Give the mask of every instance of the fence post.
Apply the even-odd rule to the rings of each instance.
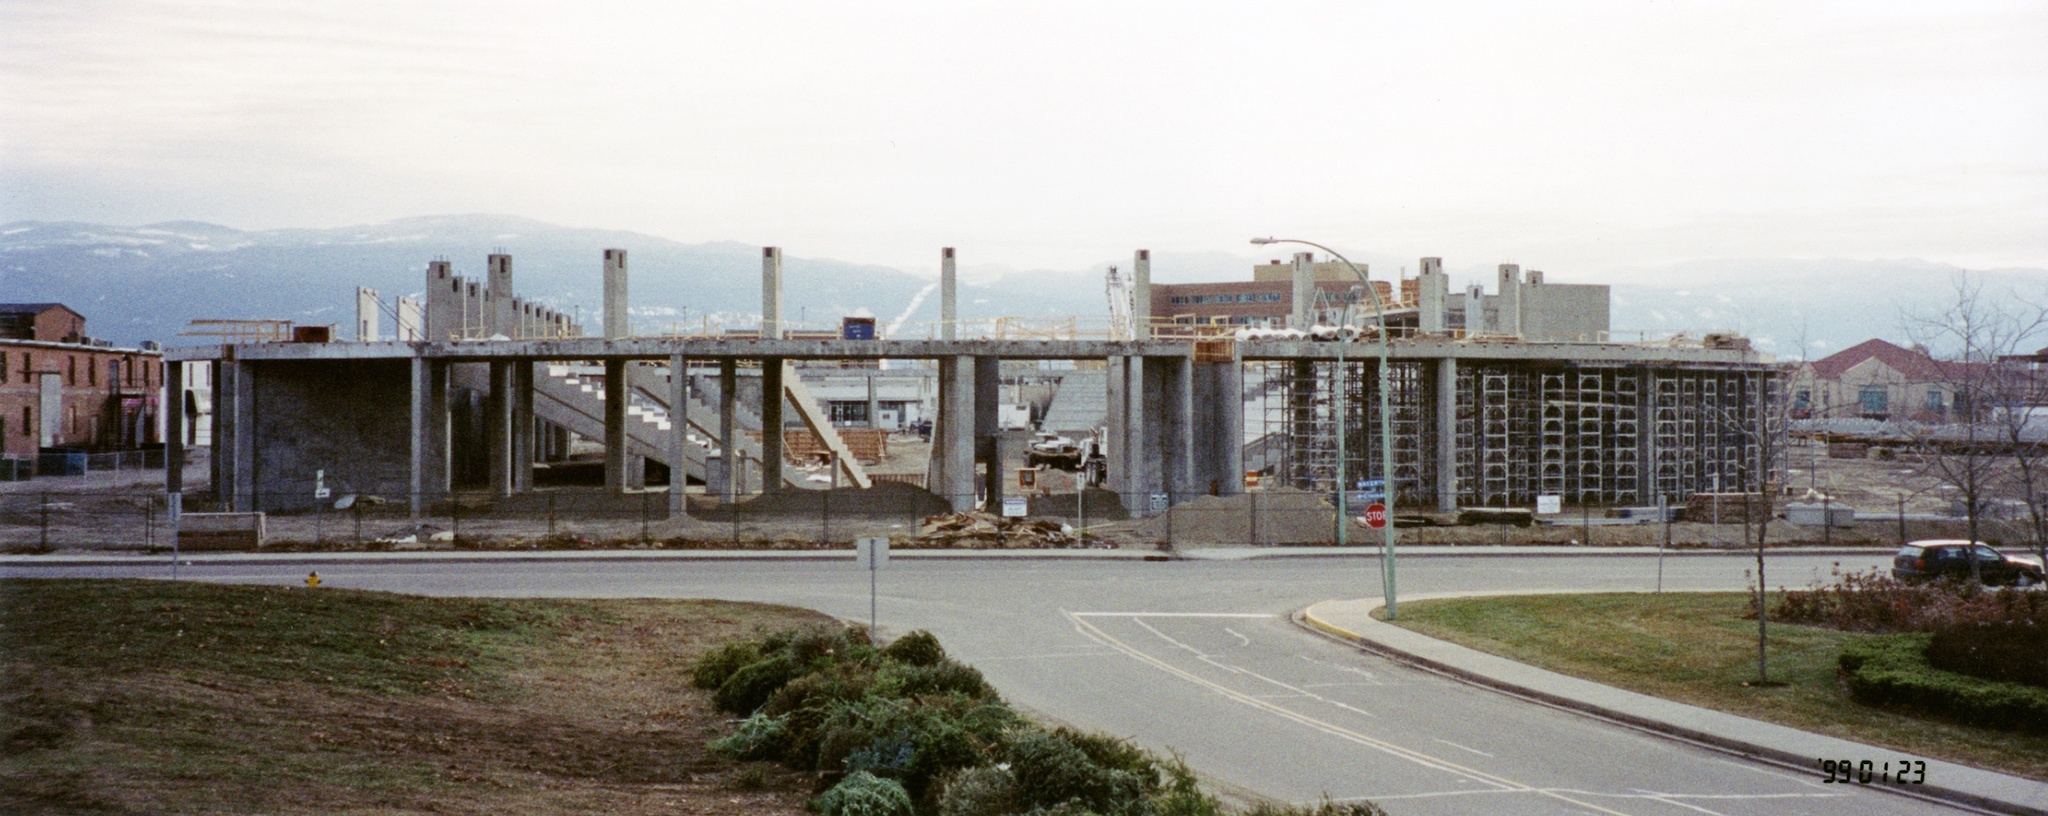
[[[451,523],[451,545],[460,539],[460,517],[461,505],[459,499],[459,494],[451,490],[448,495],[450,505]]]
[[[553,537],[556,533],[556,510],[555,503],[556,497],[554,493],[550,492],[547,496],[547,508],[546,512],[548,537]]]
[[[49,535],[48,523],[50,494],[44,492],[39,508],[40,523],[40,534],[39,545],[41,549],[46,550],[50,549],[48,541]]]
[[[640,513],[641,530],[640,535],[641,541],[644,545],[650,541],[649,522],[649,502],[651,494],[644,490],[641,492]]]

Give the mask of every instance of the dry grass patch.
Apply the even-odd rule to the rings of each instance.
[[[130,581],[0,580],[0,811],[25,814],[160,812],[261,813],[410,812],[473,813],[802,813],[810,778],[733,763],[705,751],[727,721],[691,683],[688,668],[704,650],[729,638],[825,620],[813,612],[757,605],[657,600],[586,601],[415,598],[384,593]]]

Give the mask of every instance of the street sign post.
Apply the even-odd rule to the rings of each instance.
[[[861,537],[856,539],[856,563],[866,568],[870,573],[871,604],[870,639],[875,640],[877,636],[877,574],[889,561],[889,539],[885,537]]]
[[[1388,512],[1385,505],[1375,502],[1365,508],[1363,518],[1368,527],[1374,529],[1381,529],[1386,527],[1388,523]]]

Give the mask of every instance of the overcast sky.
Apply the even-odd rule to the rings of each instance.
[[[1131,248],[1269,255],[1244,243],[1255,234],[1311,238],[1349,252],[1444,256],[1451,265],[1527,262],[1567,279],[1606,269],[1722,257],[1922,258],[1973,267],[2048,266],[2048,2],[1197,3],[749,2],[129,2],[125,0],[0,0],[0,218],[131,223],[193,218],[248,229],[369,223],[416,215],[491,212],[696,241],[780,244],[790,253],[929,270],[943,244],[975,263],[1066,269],[1129,255]]]

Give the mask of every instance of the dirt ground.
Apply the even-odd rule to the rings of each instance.
[[[366,500],[347,512],[275,513],[267,518],[269,546],[290,550],[575,549],[590,547],[819,549],[849,547],[856,536],[883,536],[910,547],[923,517],[944,512],[944,500],[898,482],[867,491],[807,491],[727,508],[698,492],[689,496],[689,513],[669,519],[665,491],[611,497],[596,487],[551,488],[501,503],[483,494],[465,493],[419,520],[409,518],[403,501]],[[1874,449],[1867,458],[1830,459],[1824,445],[1794,445],[1767,541],[1776,545],[1893,546],[1903,540],[1966,535],[1954,497],[1913,453]],[[1086,524],[1090,543],[1135,548],[1334,543],[1335,515],[1326,503],[1304,506],[1286,491],[1267,490],[1228,499],[1200,498],[1178,505],[1170,518],[1125,521],[1121,506],[1104,508],[1092,492],[1088,513],[1074,513],[1071,474],[1047,470],[1031,493],[1034,514],[1068,525]],[[159,471],[0,483],[0,550],[24,551],[168,548]],[[1652,546],[1666,541],[1665,525],[1606,520],[1607,508],[1594,508],[1590,518],[1576,518],[1570,509],[1536,527],[1413,525],[1431,519],[1400,509],[1401,542],[1422,545],[1569,544]],[[1682,522],[1669,526],[1669,542],[1676,547],[1742,547],[1753,534],[1738,523]],[[1852,507],[1860,520],[1847,527],[1797,526],[1782,520],[1784,502],[1818,499],[1825,493],[1835,508]],[[891,439],[889,459],[868,468],[875,473],[923,473],[931,445],[905,433]],[[2026,532],[2013,520],[1988,519],[1979,536],[2004,547],[2025,546]],[[1354,543],[1376,541],[1379,534],[1354,524],[1347,536]],[[204,487],[205,469],[196,464],[186,482]],[[1006,472],[1012,484],[1021,449]]]
[[[814,613],[752,605],[631,601],[606,604],[611,621],[587,621],[573,635],[540,652],[515,673],[509,699],[478,700],[453,688],[442,694],[376,696],[342,691],[313,682],[279,682],[215,675],[107,675],[16,666],[5,677],[10,714],[37,707],[64,709],[55,742],[79,745],[80,762],[42,773],[20,766],[0,784],[0,811],[28,814],[97,812],[542,814],[547,813],[802,815],[815,780],[768,763],[734,763],[707,752],[707,741],[730,731],[730,718],[710,705],[709,693],[689,687],[689,668],[697,653],[726,638],[753,635],[756,629],[826,621]],[[182,744],[153,751],[115,736],[136,722],[158,722]],[[21,760],[39,745],[21,744],[20,728],[0,753]]]

